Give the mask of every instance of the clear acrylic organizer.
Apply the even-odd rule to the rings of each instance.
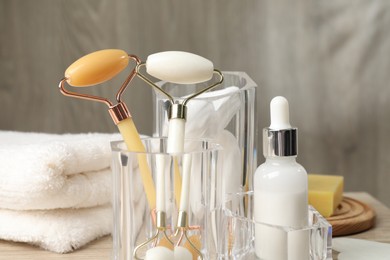
[[[228,195],[224,208],[223,226],[225,226],[221,235],[225,240],[221,243],[222,247],[220,252],[219,259],[250,260],[260,260],[256,257],[255,250],[255,232],[256,228],[264,228],[271,232],[276,233],[283,243],[278,246],[278,259],[271,260],[289,260],[288,253],[293,242],[293,238],[299,236],[307,236],[309,245],[308,249],[310,252],[310,260],[327,260],[332,259],[331,241],[332,239],[332,227],[313,207],[309,206],[309,225],[301,229],[281,226],[274,226],[256,222],[253,215],[254,211],[254,207],[253,192],[248,192],[244,193],[236,193]],[[257,245],[262,250],[270,250],[262,245]]]
[[[256,141],[256,118],[255,113],[257,84],[244,72],[223,72],[224,80],[222,84],[215,88],[189,101],[187,105],[187,112],[186,129],[185,134],[187,138],[204,138],[211,139],[220,144],[223,148],[224,162],[223,166],[224,184],[224,192],[229,193],[252,190],[252,185],[253,173],[257,166]],[[154,114],[154,136],[167,136],[168,132],[167,104],[167,99],[159,92],[155,91]],[[210,82],[195,84],[180,85],[167,82],[156,82],[158,86],[173,96],[175,100],[181,101],[184,98],[203,89],[211,84]],[[215,83],[215,78],[210,81]]]

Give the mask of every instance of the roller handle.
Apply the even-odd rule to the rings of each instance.
[[[182,186],[181,194],[179,211],[184,212],[188,212],[189,199],[190,189],[190,183],[191,169],[192,159],[191,154],[184,154],[183,157]]]
[[[117,125],[119,130],[127,146],[128,150],[138,152],[146,152],[145,148],[141,140],[137,130],[131,117],[120,121]],[[156,192],[154,184],[152,177],[147,160],[146,154],[138,153],[138,160],[141,176],[142,181],[150,209],[155,209],[156,205]]]
[[[118,74],[125,68],[126,68],[129,62],[129,55],[125,51],[118,49],[106,49],[91,53],[80,58],[70,65],[65,72],[65,77],[68,84],[72,86],[79,87],[84,87],[99,84],[103,82],[107,81],[111,79]]]
[[[158,154],[156,156],[156,194],[157,192],[156,201],[156,209],[157,213],[159,211],[166,212],[165,199],[165,160],[164,155]]]
[[[169,120],[169,127],[167,141],[167,152],[174,155],[180,153],[182,153],[184,150],[185,127],[185,119],[177,118],[173,118]]]

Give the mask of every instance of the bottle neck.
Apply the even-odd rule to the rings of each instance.
[[[267,156],[266,158],[266,162],[269,163],[273,163],[277,164],[282,163],[296,163],[296,160],[297,156]]]

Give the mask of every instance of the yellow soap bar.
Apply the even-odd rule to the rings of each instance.
[[[309,204],[313,206],[321,215],[325,217],[329,217],[333,214],[340,203],[341,203],[343,194],[344,179],[343,176],[324,175],[310,174],[308,176],[308,198]]]

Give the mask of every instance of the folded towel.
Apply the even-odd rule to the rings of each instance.
[[[81,247],[87,243],[95,239],[111,233],[112,221],[112,211],[109,205],[83,209],[69,209],[38,211],[24,211],[0,210],[0,239],[9,240],[19,242],[24,242],[39,246],[47,250],[59,253],[66,253]]]
[[[120,134],[70,134],[62,135],[31,133],[7,132],[0,132],[0,239],[29,243],[57,253],[66,253],[74,250],[97,238],[111,233],[112,229],[113,216],[110,204],[112,197],[112,176],[110,168],[111,156],[110,141],[121,139]],[[139,190],[134,190],[138,195],[134,204],[136,214],[132,220],[136,233],[142,224],[143,215],[146,205],[146,201],[141,195],[142,185],[138,185]]]
[[[58,253],[67,253],[77,249],[96,239],[112,233],[113,215],[110,204],[96,207],[80,209],[35,210],[29,211],[0,210],[0,239],[27,243],[35,245],[47,250]],[[134,204],[136,213],[132,222],[132,228],[135,228],[134,233],[138,233],[143,223],[143,212],[145,212],[146,202],[146,198],[141,198],[138,202]]]
[[[88,171],[93,171],[107,168],[110,164],[111,158],[110,141],[121,139],[120,134],[102,134],[98,133],[78,134],[66,134],[62,135],[52,134],[33,133],[11,132],[0,132],[0,151],[1,174],[19,174],[26,175],[34,173],[47,176],[60,174],[67,175]],[[24,173],[20,173],[22,169]]]
[[[72,207],[88,207],[105,204],[111,199],[111,174],[109,170],[111,159],[110,141],[120,139],[120,134],[67,134],[63,135],[13,132],[0,132],[0,208],[4,208],[21,210],[65,208]]]
[[[25,190],[18,190],[12,189],[8,190],[0,189],[0,208],[18,210],[38,210],[64,208],[79,208],[92,207],[109,203],[111,199],[112,183],[111,170],[108,168],[103,170],[94,172],[89,172],[71,175],[60,180],[60,177],[50,181],[56,184],[56,188],[46,189],[42,189],[32,192]]]

